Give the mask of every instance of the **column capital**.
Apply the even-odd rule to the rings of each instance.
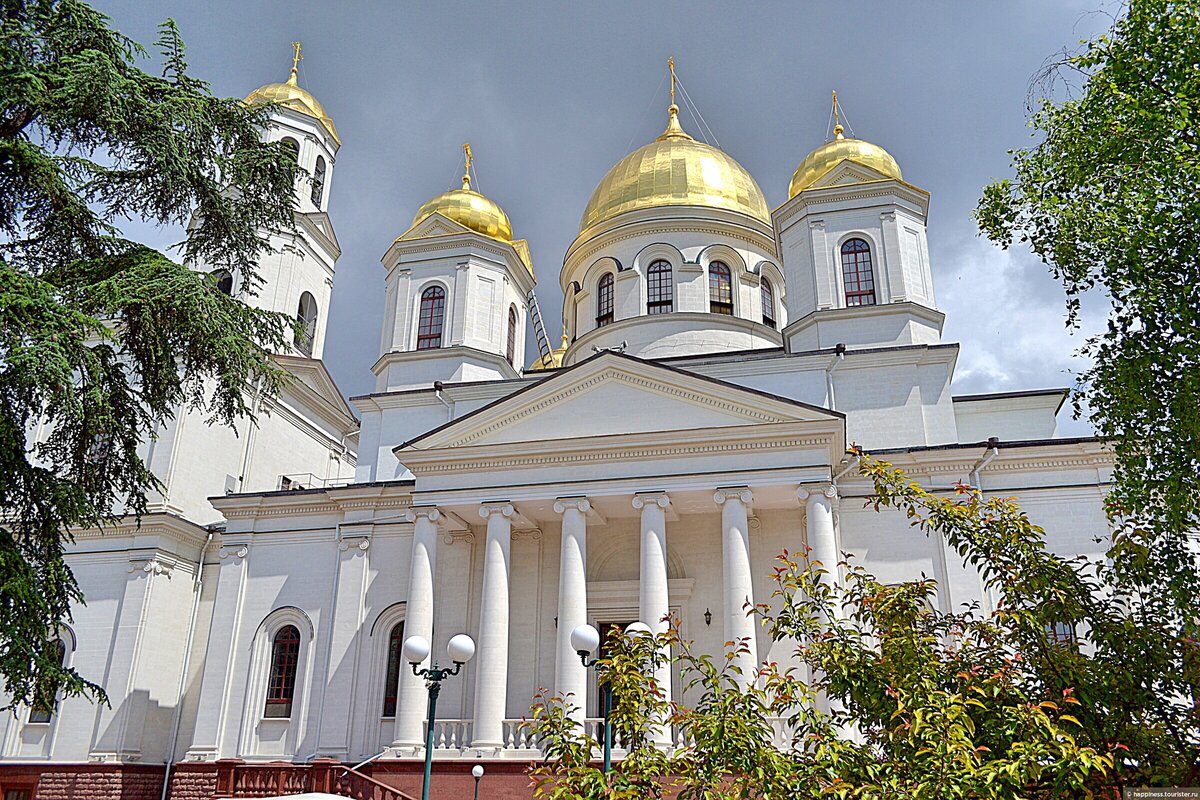
[[[506,518],[511,518],[516,514],[514,506],[509,501],[497,501],[495,502],[486,502],[481,504],[478,513],[481,518],[486,519],[493,515],[498,514]]]
[[[808,501],[813,498],[823,497],[832,502],[839,498],[837,487],[831,484],[825,485],[803,485],[797,488],[796,493],[797,499],[802,502]]]
[[[743,487],[726,487],[718,488],[714,494],[713,498],[715,503],[719,505],[723,505],[729,500],[736,499],[745,504],[750,504],[754,498],[750,487],[741,486]]]
[[[650,492],[639,492],[635,494],[632,500],[632,505],[634,509],[640,510],[647,506],[657,505],[659,507],[665,509],[670,505],[670,498],[666,491],[652,491]]]
[[[564,497],[557,498],[553,506],[555,513],[562,514],[569,509],[575,509],[585,514],[589,512],[592,507],[590,501],[585,497]]]
[[[435,506],[415,506],[408,509],[405,513],[405,519],[409,522],[415,522],[420,518],[426,518],[430,521],[435,523],[442,518],[442,512]]]

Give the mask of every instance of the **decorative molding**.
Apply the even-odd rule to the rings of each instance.
[[[127,569],[128,573],[142,572],[153,575],[167,575],[169,576],[173,573],[175,565],[155,557],[152,557],[147,559],[137,558],[131,560]]]
[[[443,516],[441,511],[436,506],[413,506],[406,511],[404,517],[409,523],[414,523],[420,518],[425,518],[434,523],[438,522]]]
[[[611,450],[590,450],[574,453],[552,453],[542,456],[499,455],[490,457],[482,456],[474,460],[421,465],[421,475],[468,471],[495,470],[571,464],[602,463],[629,460],[649,460],[676,457],[755,452],[768,450],[828,447],[833,441],[833,436],[814,436],[810,437],[792,437],[756,442],[725,442],[671,446],[667,445],[633,446]],[[410,468],[417,464],[409,463]]]
[[[474,543],[476,539],[475,534],[469,530],[448,530],[443,533],[442,540],[445,545],[451,546],[459,542],[462,542],[469,545]]]
[[[543,532],[539,529],[520,529],[511,532],[511,541],[540,541],[543,537]]]
[[[338,544],[338,550],[341,552],[347,552],[353,548],[361,552],[368,550],[370,546],[370,539],[365,536],[358,537],[352,536],[341,539]]]
[[[728,500],[737,499],[747,506],[751,505],[753,501],[753,493],[749,487],[723,487],[716,490],[713,497],[714,501],[717,505],[724,505]]]
[[[495,514],[499,514],[506,518],[512,518],[516,512],[514,507],[509,501],[500,501],[498,502],[486,502],[480,505],[478,512],[480,517],[485,520]]]
[[[577,510],[586,515],[592,508],[590,501],[584,497],[566,497],[556,499],[553,508],[556,514],[564,514],[566,510],[571,509]]]
[[[245,559],[248,554],[248,545],[230,545],[228,546],[223,546],[219,549],[218,554],[220,559],[225,559],[229,557],[233,557],[240,560]],[[234,550],[235,546],[239,549]]]
[[[661,508],[666,509],[670,504],[670,499],[668,493],[659,491],[661,492],[640,492],[634,495],[632,502],[633,509],[641,510],[648,505],[656,505]]]

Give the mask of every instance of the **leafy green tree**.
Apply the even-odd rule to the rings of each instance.
[[[1099,434],[1114,446],[1117,461],[1109,509],[1121,532],[1111,557],[1126,589],[1141,588],[1141,602],[1175,608],[1175,626],[1200,622],[1200,576],[1187,538],[1200,530],[1200,191],[1200,4],[1195,0],[1131,0],[1107,34],[1084,44],[1080,51],[1050,64],[1033,87],[1037,100],[1029,122],[1038,144],[1012,153],[1015,177],[987,186],[976,213],[983,234],[1004,247],[1027,245],[1062,282],[1068,297],[1069,324],[1077,324],[1081,296],[1095,289],[1112,303],[1106,330],[1088,339],[1081,350],[1094,364],[1079,376],[1076,409],[1087,410]]]
[[[1132,762],[1157,753],[1170,734],[1149,712],[1161,710],[1121,681],[1143,675],[1136,666],[1115,663],[1130,650],[1118,642],[1118,629],[1156,660],[1180,640],[1173,632],[1136,630],[1118,597],[1092,599],[1098,588],[1092,565],[1060,558],[1045,551],[1043,535],[1010,499],[984,498],[966,486],[951,498],[933,495],[884,462],[863,457],[861,470],[875,482],[875,507],[905,514],[920,530],[935,532],[981,570],[986,585],[1000,597],[999,610],[986,616],[974,607],[947,614],[934,609],[934,582],[923,579],[886,587],[861,568],[846,562],[842,581],[821,563],[784,554],[776,571],[774,600],[749,611],[759,616],[776,642],[792,643],[800,669],[766,665],[753,685],[745,687],[729,644],[723,658],[697,652],[675,629],[653,641],[626,638],[601,667],[620,689],[614,721],[621,737],[632,731],[632,755],[605,777],[595,765],[595,744],[581,735],[561,698],[538,698],[531,722],[547,757],[532,773],[539,797],[678,797],[687,800],[803,798],[1082,798],[1108,795],[1114,782],[1114,757],[1124,755],[1125,776],[1145,777]],[[668,707],[655,692],[647,665],[665,647],[673,647],[686,687],[685,700]],[[642,732],[665,719],[677,727],[689,745],[675,753],[658,753]],[[1052,623],[1067,620],[1094,624],[1095,642],[1059,642]],[[1189,685],[1181,678],[1158,687],[1180,692]],[[1186,724],[1182,698],[1173,713]],[[1120,709],[1122,693],[1132,700]]]
[[[216,422],[229,423],[248,412],[247,388],[272,394],[286,378],[267,353],[284,345],[289,323],[280,316],[252,309],[218,291],[210,277],[183,264],[202,264],[238,275],[246,292],[258,285],[255,265],[267,246],[262,229],[291,230],[297,165],[284,147],[259,139],[267,110],[212,96],[206,84],[187,74],[182,38],[170,20],[160,27],[161,75],[138,68],[146,55],[140,46],[109,28],[108,19],[79,0],[0,0],[0,678],[11,702],[50,707],[57,693],[104,696],[99,687],[60,665],[45,644],[83,598],[63,556],[72,529],[101,527],[123,512],[140,514],[157,482],[137,453],[160,422],[185,408],[204,408]],[[123,236],[120,224],[133,218],[167,226],[191,221],[174,259]]]

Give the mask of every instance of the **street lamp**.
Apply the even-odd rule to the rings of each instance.
[[[479,784],[480,780],[484,774],[484,766],[477,764],[472,767],[471,773],[474,779],[474,800],[478,800],[479,796]]]
[[[608,773],[611,769],[611,723],[612,691],[611,684],[604,680],[603,671],[598,665],[600,658],[589,659],[589,655],[600,646],[600,635],[596,628],[587,623],[574,629],[570,636],[571,647],[578,653],[585,668],[597,667],[597,680],[601,681],[602,693],[603,739],[603,772]],[[629,636],[652,634],[651,628],[641,622],[634,622],[626,627],[625,634]]]
[[[447,655],[454,664],[454,668],[441,668],[435,660],[431,667],[423,669],[418,666],[429,656],[431,649],[430,641],[421,636],[412,636],[407,638],[403,645],[403,655],[410,662],[414,675],[425,679],[428,691],[428,706],[424,772],[422,788],[422,800],[428,800],[434,742],[434,727],[437,698],[440,692],[441,681],[458,674],[465,663],[471,660],[475,652],[475,643],[467,634],[458,634],[451,638],[447,647]]]

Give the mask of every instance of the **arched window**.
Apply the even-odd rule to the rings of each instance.
[[[852,238],[841,245],[841,259],[846,303],[847,307],[855,306],[874,305],[876,301],[870,248],[867,242],[859,238]]]
[[[326,175],[326,163],[323,157],[318,154],[312,178],[310,199],[315,207],[320,208],[322,199]]]
[[[507,360],[515,367],[518,314],[515,306],[510,306],[508,314],[508,319],[506,349],[506,354]]]
[[[597,286],[596,317],[596,327],[602,327],[612,323],[614,318],[613,309],[614,277],[612,273],[607,273],[599,279]]]
[[[233,288],[233,277],[231,271],[224,269],[219,269],[209,273],[216,289],[227,296],[231,296]]]
[[[774,292],[772,284],[768,278],[762,277],[760,282],[761,292],[762,320],[763,324],[772,329],[776,328]]]
[[[437,285],[427,288],[421,295],[418,327],[417,350],[434,349],[441,347],[445,306],[445,290]]]
[[[281,143],[285,146],[292,155],[293,159],[298,160],[299,156],[299,144],[297,140],[291,137],[285,137],[281,139]]]
[[[647,268],[647,313],[651,315],[669,313],[673,312],[673,281],[671,264],[665,260],[656,260]]]
[[[56,699],[52,697],[46,698],[35,698],[29,714],[28,722],[38,724],[43,724],[51,721],[56,704]],[[46,657],[61,668],[64,664],[67,650],[65,642],[60,638],[46,643]]]
[[[403,663],[402,652],[404,636],[404,622],[399,622],[393,626],[389,635],[388,643],[383,706],[382,715],[386,717],[394,717],[396,713],[400,673]]]
[[[318,320],[318,311],[315,299],[311,293],[304,291],[301,296],[298,306],[294,336],[294,344],[305,356],[311,356],[313,351],[313,342]]]
[[[273,641],[271,663],[264,712],[265,718],[290,718],[291,716],[299,658],[300,636],[298,629],[292,625],[286,625],[276,633]]]
[[[733,304],[731,274],[729,269],[723,262],[716,261],[709,263],[710,312],[716,314],[733,315]]]

